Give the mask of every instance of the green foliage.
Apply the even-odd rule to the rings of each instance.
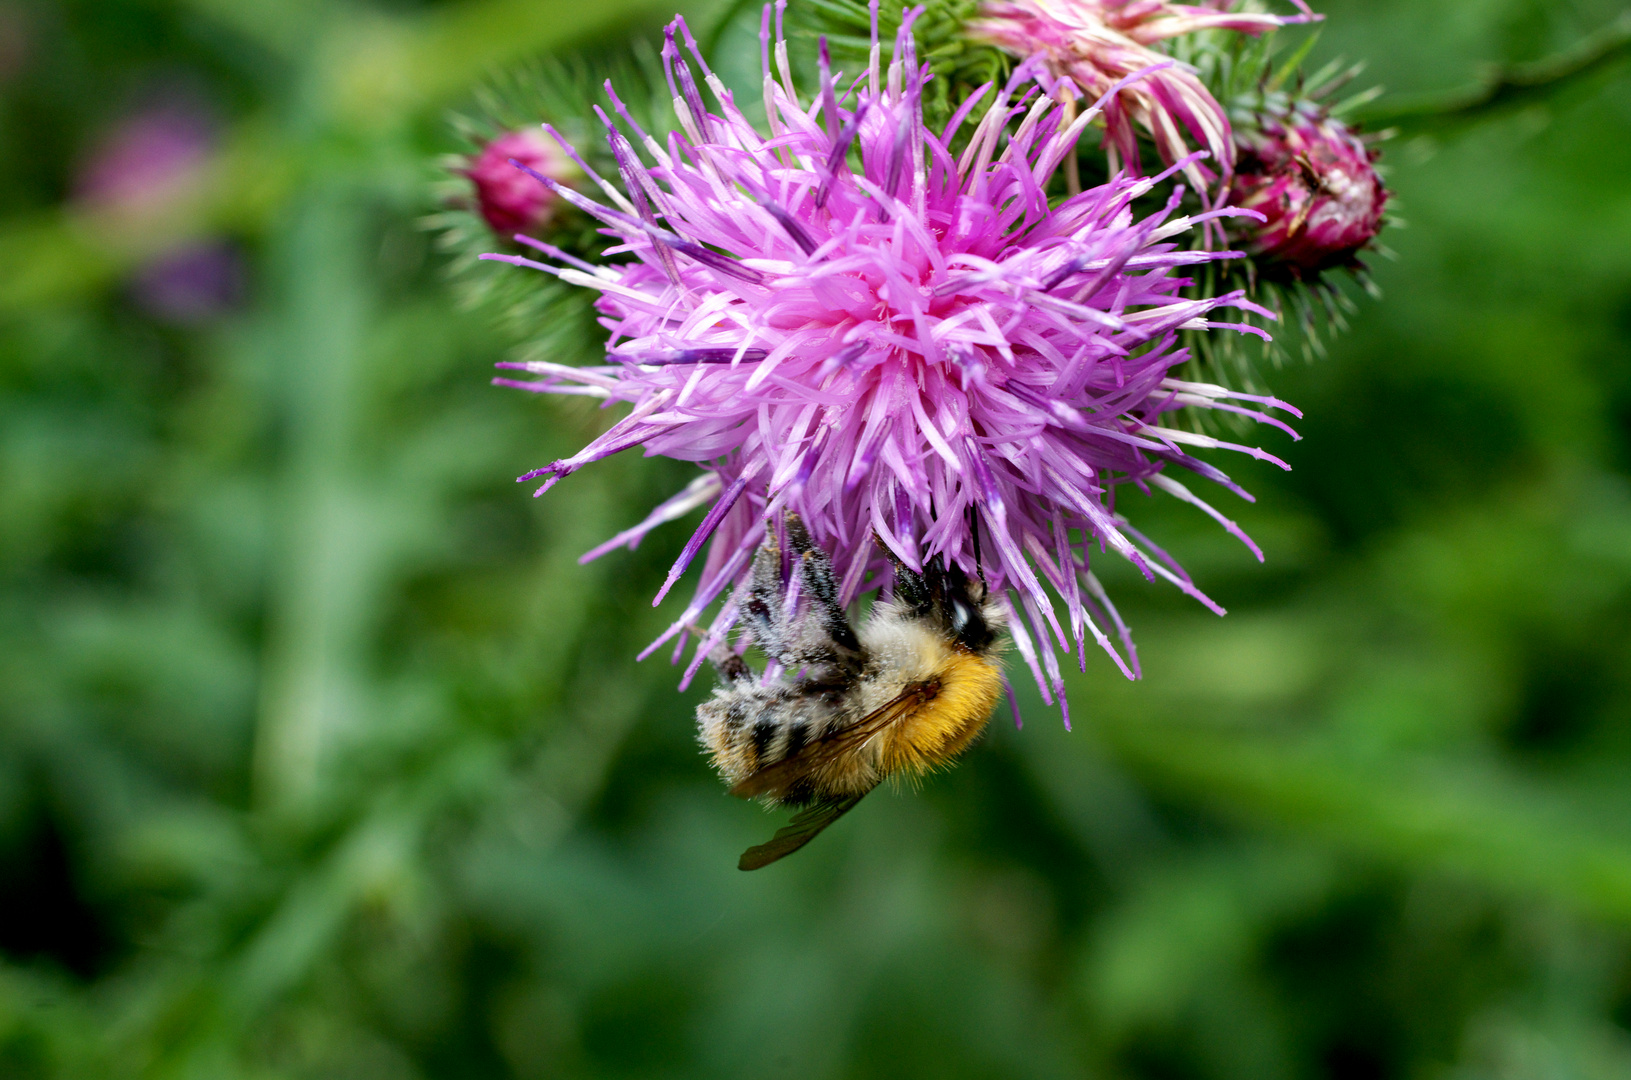
[[[1020,683],[1025,730],[1000,723],[963,765],[912,792],[878,793],[795,858],[753,875],[735,870],[737,854],[784,822],[726,797],[698,754],[674,669],[632,657],[678,610],[649,604],[690,523],[585,567],[576,557],[688,481],[691,470],[666,460],[611,459],[533,501],[508,478],[578,447],[611,419],[585,401],[539,400],[485,383],[520,338],[454,301],[424,219],[423,161],[461,150],[437,96],[475,56],[514,58],[559,42],[509,0],[359,8],[310,0],[269,23],[256,4],[76,0],[22,6],[32,59],[0,89],[0,251],[56,254],[0,264],[0,1067],[7,1080],[558,1077],[1121,1077],[1154,1080],[1624,1077],[1631,1061],[1631,227],[1624,204],[1631,88],[1609,77],[1475,125],[1399,140],[1391,179],[1412,219],[1353,326],[1322,361],[1268,374],[1271,389],[1307,411],[1301,443],[1268,443],[1295,471],[1226,462],[1260,500],[1228,509],[1267,551],[1263,567],[1197,513],[1160,499],[1128,506],[1232,613],[1221,621],[1126,570],[1103,575],[1136,632],[1147,679],[1129,685],[1097,656],[1072,680],[1073,734]],[[154,78],[182,80],[217,106],[231,182],[146,246],[225,230],[251,259],[249,300],[210,322],[178,327],[142,310],[124,279],[146,250],[59,206],[78,156]],[[1474,84],[1487,60],[1516,66],[1562,52],[1616,14],[1603,3],[1335,1],[1311,61],[1367,56],[1380,83],[1422,94]],[[688,8],[728,51],[757,14]],[[326,42],[345,41],[360,82],[335,81]],[[563,320],[559,348],[581,356],[594,342]],[[613,55],[629,31],[611,27],[592,55]],[[437,41],[438,66],[396,68]]]

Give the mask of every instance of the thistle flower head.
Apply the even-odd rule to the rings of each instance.
[[[1304,0],[1294,0],[1302,13],[1293,17],[1229,9],[1228,0],[1214,0],[1198,5],[1173,4],[1164,0],[987,0],[981,7],[981,17],[969,27],[972,36],[1021,58],[1040,57],[1055,78],[1067,78],[1091,99],[1106,94],[1115,83],[1166,58],[1155,48],[1161,41],[1213,28],[1257,35],[1290,23],[1313,20]],[[1210,153],[1213,162],[1226,178],[1234,167],[1234,149],[1227,113],[1192,70],[1175,65],[1121,89],[1105,107],[1105,144],[1114,169],[1119,162],[1136,175],[1140,170],[1137,130],[1145,131],[1168,166],[1189,154],[1190,140]],[[1187,171],[1198,185],[1215,178],[1195,164]]]
[[[1321,271],[1353,263],[1358,253],[1378,235],[1388,196],[1374,165],[1376,155],[1344,125],[1315,103],[1303,102],[1275,114],[1262,114],[1258,127],[1240,132],[1241,157],[1231,194],[1235,204],[1263,213],[1265,221],[1246,229],[1247,246],[1260,266],[1297,280],[1313,280]]]
[[[1118,514],[1117,489],[1163,489],[1235,527],[1168,474],[1184,468],[1229,485],[1223,473],[1190,455],[1194,447],[1228,445],[1165,422],[1184,406],[1234,410],[1278,425],[1257,407],[1280,405],[1170,376],[1187,359],[1178,332],[1209,327],[1219,307],[1252,308],[1240,293],[1186,300],[1184,268],[1224,256],[1172,242],[1202,219],[1176,216],[1177,192],[1161,214],[1139,218],[1132,205],[1165,178],[1124,177],[1051,205],[1047,184],[1102,105],[1069,119],[1057,102],[1015,81],[981,89],[940,132],[925,129],[919,104],[927,72],[916,62],[908,17],[886,71],[875,38],[869,71],[843,79],[824,62],[813,106],[802,104],[793,87],[784,41],[771,42],[768,10],[762,35],[767,133],[755,129],[704,63],[682,21],[674,22],[664,51],[682,131],[661,142],[606,121],[622,187],[597,176],[605,203],[543,180],[606,226],[612,260],[597,266],[532,240],[549,262],[493,255],[599,291],[609,363],[589,368],[530,362],[528,381],[500,380],[529,390],[593,396],[631,409],[581,452],[528,474],[546,489],[588,463],[632,447],[704,465],[704,475],[640,523],[585,557],[637,542],[654,526],[706,505],[707,513],[670,573],[664,594],[708,544],[699,590],[664,639],[701,635],[691,672],[735,623],[748,566],[761,537],[792,509],[835,563],[844,603],[893,578],[884,549],[915,570],[935,555],[985,579],[1009,610],[1015,644],[1044,690],[1061,688],[1056,651],[1081,653],[1089,635],[1132,676],[1137,665],[1119,618],[1089,567],[1090,550],[1101,545],[1200,598],[1188,577]],[[685,43],[718,107],[710,110],[676,39]],[[954,132],[978,114],[965,150],[952,154]],[[709,628],[697,627],[704,608],[725,598]],[[1050,585],[1068,611],[1062,624],[1047,590]]]
[[[473,184],[480,214],[493,231],[506,239],[519,231],[539,229],[548,224],[560,201],[554,192],[511,164],[515,160],[539,173],[564,182],[577,172],[570,159],[555,142],[531,131],[509,132],[491,140],[471,160],[465,174]]]

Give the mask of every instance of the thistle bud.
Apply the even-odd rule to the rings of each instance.
[[[490,141],[471,161],[465,173],[474,185],[479,212],[492,230],[503,237],[545,226],[556,211],[559,196],[511,163],[512,159],[546,176],[564,181],[577,174],[576,166],[564,152],[541,134],[520,131],[504,134]]]
[[[1246,250],[1264,267],[1298,280],[1311,280],[1324,270],[1355,264],[1357,254],[1378,235],[1388,194],[1374,166],[1375,154],[1344,125],[1314,104],[1304,103],[1273,114],[1259,114],[1255,128],[1237,124],[1238,163],[1231,203],[1264,214],[1268,220],[1252,229],[1245,241]]]

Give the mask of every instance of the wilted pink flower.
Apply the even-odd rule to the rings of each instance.
[[[124,217],[144,217],[167,211],[190,194],[199,183],[213,153],[215,141],[211,123],[200,109],[172,102],[154,107],[125,119],[93,148],[74,184],[74,200],[91,209]]]
[[[556,144],[533,132],[521,131],[502,135],[489,142],[472,160],[466,173],[475,187],[479,211],[491,230],[507,239],[517,232],[542,228],[553,216],[560,200],[555,193],[512,165],[511,161],[517,161],[536,172],[563,181],[577,172],[571,160]]]
[[[919,101],[928,71],[916,63],[908,18],[885,76],[875,43],[870,73],[841,87],[825,65],[815,106],[800,105],[780,40],[772,76],[768,10],[763,34],[768,137],[749,124],[676,19],[664,51],[682,130],[662,144],[638,129],[614,95],[612,102],[656,164],[644,164],[618,126],[605,124],[624,189],[595,178],[612,206],[545,182],[606,225],[617,261],[593,266],[537,240],[530,245],[568,267],[492,255],[600,291],[610,364],[585,369],[545,362],[518,364],[536,379],[504,384],[631,404],[630,412],[579,453],[524,475],[549,487],[589,463],[630,447],[703,464],[707,472],[643,521],[584,558],[637,542],[657,524],[709,506],[657,599],[661,599],[711,538],[698,592],[663,639],[702,634],[691,672],[736,621],[743,577],[759,542],[784,509],[795,510],[838,569],[844,603],[891,578],[880,544],[914,569],[936,554],[985,579],[1008,606],[1015,643],[1044,690],[1061,688],[1056,650],[1081,652],[1089,634],[1133,676],[1137,658],[1119,655],[1104,627],[1127,634],[1088,563],[1101,544],[1209,604],[1182,570],[1119,515],[1114,495],[1122,484],[1166,490],[1240,531],[1166,472],[1171,465],[1239,489],[1191,449],[1222,446],[1274,458],[1163,422],[1184,406],[1225,409],[1284,426],[1239,400],[1285,409],[1280,403],[1170,377],[1187,358],[1178,331],[1207,328],[1217,307],[1255,308],[1239,294],[1182,300],[1183,267],[1223,257],[1170,242],[1203,218],[1173,217],[1177,193],[1162,213],[1139,220],[1131,205],[1158,182],[1124,177],[1051,206],[1044,187],[1098,109],[1067,123],[1055,101],[1014,99],[1021,80],[996,92],[960,158],[949,150],[954,133],[993,92],[983,87],[939,133],[925,130]],[[720,107],[709,112],[673,37],[679,32]],[[692,630],[706,606],[726,597],[708,630]],[[1061,626],[1044,581],[1065,601],[1070,629]]]
[[[1303,0],[1292,0],[1303,14],[1286,17],[1254,12],[1231,12],[1228,0],[1186,5],[1159,0],[985,0],[980,18],[969,26],[971,35],[1022,59],[1041,57],[1054,78],[1067,78],[1091,99],[1102,96],[1120,81],[1167,58],[1153,47],[1159,42],[1200,30],[1221,29],[1257,34],[1288,24],[1314,19]],[[1105,107],[1106,146],[1113,171],[1123,165],[1134,174],[1141,172],[1136,129],[1142,128],[1152,138],[1165,164],[1172,165],[1191,151],[1187,136],[1209,153],[1225,178],[1233,170],[1234,150],[1227,113],[1191,69],[1174,65],[1120,89]],[[1211,176],[1196,164],[1186,170],[1198,185]]]
[[[1310,280],[1323,270],[1352,263],[1359,251],[1372,241],[1379,231],[1388,195],[1374,167],[1375,155],[1349,129],[1310,102],[1282,116],[1265,116],[1259,129],[1240,134],[1241,156],[1231,195],[1235,204],[1261,212],[1267,220],[1246,230],[1249,250],[1265,268],[1277,267],[1293,278]]]

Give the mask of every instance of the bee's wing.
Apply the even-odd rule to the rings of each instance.
[[[925,686],[914,684],[890,701],[853,724],[810,743],[797,754],[759,769],[745,777],[731,788],[731,794],[745,798],[767,794],[780,795],[796,780],[858,749],[875,736],[919,707],[928,697]]]
[[[858,803],[865,794],[847,796],[818,803],[798,813],[789,825],[777,831],[769,842],[746,849],[739,861],[739,869],[743,871],[756,870],[781,859],[808,844],[812,839]]]

